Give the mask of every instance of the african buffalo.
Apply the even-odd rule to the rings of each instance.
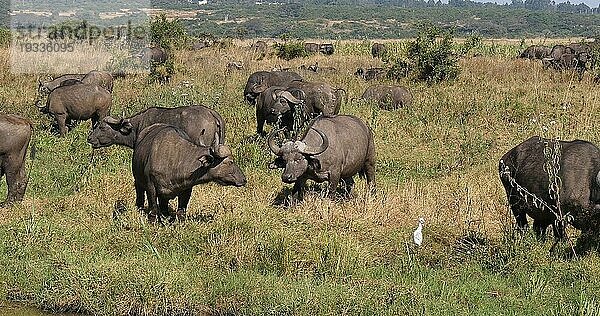
[[[286,87],[274,86],[268,88],[259,95],[256,106],[257,132],[258,135],[265,136],[264,125],[265,122],[272,124],[279,123],[278,128],[286,127],[288,131],[293,130],[294,118],[293,116],[297,107],[301,106],[302,101],[284,88]]]
[[[519,58],[534,59],[541,59],[545,58],[549,56],[551,52],[551,48],[541,45],[532,45],[528,47],[520,54]]]
[[[377,67],[373,67],[365,69],[361,68],[358,68],[354,75],[368,81],[375,79],[382,79],[386,77],[387,76],[387,72],[388,71],[383,68]]]
[[[168,203],[172,198],[178,197],[178,204],[177,215],[184,215],[191,196],[193,186],[204,183],[213,182],[223,185],[233,185],[238,187],[246,185],[246,178],[234,161],[229,147],[220,143],[218,133],[215,137],[215,142],[210,146],[200,146],[196,144],[181,130],[173,126],[159,123],[150,126],[141,131],[135,144],[132,162],[132,169],[136,194],[136,206],[140,209],[144,208],[144,193],[148,199],[148,210],[150,216],[157,216],[159,221],[164,217],[170,217]]]
[[[554,60],[559,60],[563,54],[572,53],[570,54],[574,53],[574,50],[570,47],[563,45],[559,44],[554,46],[553,47],[548,57]]]
[[[223,120],[219,113],[207,107],[200,105],[194,106],[185,106],[173,108],[152,107],[147,109],[128,118],[117,118],[108,116],[96,125],[90,133],[87,140],[93,148],[107,147],[115,144],[133,148],[139,135],[144,128],[156,123],[162,123],[174,126],[186,133],[193,143],[205,146],[212,144],[215,139],[215,135],[219,135],[220,144],[224,143],[225,135],[225,125]]]
[[[394,110],[404,106],[410,106],[412,102],[412,94],[404,87],[396,85],[377,84],[371,86],[366,89],[361,98],[364,100],[376,102],[379,108],[386,110]]]
[[[340,88],[335,88],[328,84],[323,82],[292,81],[287,85],[286,89],[302,100],[305,105],[307,113],[322,113],[325,115],[334,115],[339,113],[345,90]]]
[[[379,43],[374,43],[372,46],[371,51],[372,57],[375,58],[380,58],[384,57],[387,51],[387,48],[385,44]]]
[[[528,227],[527,215],[533,219],[533,228],[539,238],[545,238],[547,226],[552,225],[555,237],[559,238],[563,237],[561,230],[555,223],[557,219],[556,202],[549,194],[549,177],[545,168],[546,158],[544,152],[546,148],[555,145],[553,141],[535,136],[529,138],[506,153],[501,159],[499,165],[500,178],[505,189],[510,207],[519,228],[524,229]],[[598,212],[600,200],[600,151],[594,144],[581,140],[573,141],[559,141],[560,149],[560,158],[558,164],[558,174],[561,180],[560,191],[560,203],[563,214],[568,214],[573,217],[573,227],[580,229],[586,229],[586,217],[591,212]]]
[[[244,98],[249,104],[254,105],[256,104],[256,99],[260,93],[270,86],[284,86],[294,80],[302,80],[301,76],[294,72],[288,71],[259,71],[250,75],[247,81],[244,91]]]
[[[48,98],[45,106],[41,106],[39,100],[36,104],[42,113],[47,113],[54,117],[59,129],[59,134],[62,138],[67,132],[67,126],[74,120],[92,120],[92,126],[109,114],[112,104],[112,96],[106,89],[94,84],[87,84],[80,82],[74,82],[74,84],[58,87],[51,92]]]
[[[146,47],[140,51],[136,57],[140,58],[144,63],[157,64],[161,64],[165,63],[168,57],[166,50],[161,47]]]
[[[320,47],[319,44],[315,43],[307,42],[308,43],[304,43],[304,49],[306,53],[311,54],[319,52]]]
[[[368,185],[372,189],[375,185],[375,151],[373,134],[369,127],[357,117],[345,115],[339,115],[331,117],[320,117],[315,120],[301,140],[297,141],[287,140],[279,147],[275,142],[274,133],[270,134],[268,141],[269,147],[274,154],[278,156],[274,162],[268,166],[272,169],[283,168],[282,181],[286,183],[294,183],[291,200],[301,200],[305,182],[309,179],[318,182],[328,181],[330,197],[334,194],[340,181],[343,180],[347,195],[351,192],[354,182],[353,178],[358,172],[366,176]]]
[[[329,43],[324,43],[326,44],[321,44],[319,47],[319,52],[325,55],[331,55],[333,54],[335,50],[333,44]]]
[[[557,59],[551,59],[547,58],[543,59],[543,64],[545,69],[552,68],[555,70],[563,71],[566,70],[574,70],[577,72],[579,81],[581,81],[583,77],[584,73],[587,69],[587,64],[589,60],[589,56],[587,52],[582,52],[577,54],[571,53],[567,53],[563,54]]]
[[[27,176],[25,170],[25,159],[27,150],[31,137],[33,129],[31,122],[19,116],[7,114],[0,114],[0,180],[5,173],[8,190],[7,198],[1,205],[10,205],[15,202],[22,201],[24,196],[27,184]]]

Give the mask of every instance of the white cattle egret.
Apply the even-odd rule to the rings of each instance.
[[[423,217],[419,218],[419,224],[417,228],[413,233],[413,240],[416,245],[421,246],[423,239],[422,231],[423,225],[425,221]]]

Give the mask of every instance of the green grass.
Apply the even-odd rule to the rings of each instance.
[[[200,102],[219,110],[227,124],[227,140],[249,181],[245,188],[220,187],[212,184],[195,187],[189,211],[190,221],[163,227],[150,224],[134,210],[134,194],[130,165],[131,149],[114,147],[93,151],[86,141],[89,123],[83,123],[61,140],[49,132],[50,119],[37,113],[34,105],[36,77],[10,75],[6,50],[0,56],[0,112],[17,113],[33,119],[35,130],[36,161],[27,160],[30,184],[24,201],[0,213],[0,297],[51,311],[71,311],[105,315],[247,315],[252,314],[293,315],[466,315],[597,315],[600,311],[600,259],[596,252],[568,260],[569,244],[561,244],[556,254],[548,254],[553,241],[538,243],[530,234],[514,237],[504,195],[497,173],[497,160],[506,151],[531,135],[559,136],[565,139],[580,138],[600,144],[598,121],[599,90],[588,77],[578,84],[570,75],[543,71],[540,64],[492,54],[460,60],[462,71],[457,82],[430,86],[404,81],[414,95],[413,106],[392,112],[374,110],[370,105],[356,101],[342,106],[342,112],[357,115],[374,128],[376,140],[378,194],[366,195],[364,180],[358,180],[354,197],[346,202],[319,198],[317,186],[303,204],[288,209],[271,204],[286,186],[280,181],[280,172],[266,169],[272,158],[264,141],[253,141],[255,126],[254,109],[242,102],[242,93],[246,78],[254,71],[281,65],[293,67],[318,61],[319,65],[337,67],[338,73],[325,75],[302,73],[308,80],[323,80],[347,90],[350,97],[358,97],[369,84],[351,75],[358,67],[381,65],[358,43],[340,47],[339,54],[284,61],[273,58],[255,61],[249,51],[238,47],[177,53],[177,72],[169,85],[148,85],[143,75],[120,80],[115,84],[113,113],[130,115],[150,106],[175,106]],[[420,216],[426,217],[423,247],[412,246],[412,233]],[[228,60],[242,60],[246,69],[223,75]],[[128,212],[114,213],[114,203],[124,201]],[[463,236],[481,236],[481,244],[465,243]],[[0,183],[0,197],[6,193],[6,183]]]

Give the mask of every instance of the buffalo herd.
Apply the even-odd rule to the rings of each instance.
[[[225,122],[219,113],[203,105],[183,106],[172,108],[151,107],[130,117],[110,116],[114,73],[93,71],[86,74],[68,74],[39,84],[37,106],[56,121],[60,136],[64,136],[73,121],[92,120],[92,128],[86,141],[94,148],[121,145],[133,149],[132,166],[137,207],[144,210],[147,199],[147,215],[151,220],[174,219],[184,217],[194,185],[211,182],[227,186],[244,186],[247,182],[245,175],[235,163],[232,152],[225,140]],[[328,182],[328,195],[334,198],[340,186],[346,196],[350,195],[356,174],[365,176],[369,190],[375,189],[375,145],[373,132],[364,121],[354,116],[341,114],[344,99],[348,99],[346,90],[323,82],[311,82],[292,71],[258,71],[249,75],[241,98],[256,109],[256,139],[263,139],[275,158],[268,168],[283,169],[281,179],[284,183],[294,184],[288,202],[301,202],[306,181]],[[600,206],[600,150],[591,143],[577,140],[569,142],[532,137],[507,152],[499,161],[499,174],[518,227],[524,229],[528,226],[527,215],[532,219],[535,233],[543,240],[548,226],[552,226],[556,239],[564,238],[564,224],[569,223],[585,232],[596,231]],[[24,161],[33,130],[31,121],[14,115],[0,114],[0,177],[6,175],[8,186],[7,205],[23,199],[28,179]],[[537,45],[527,48],[519,57],[542,60],[547,68],[572,69],[582,72],[591,58],[591,44],[578,44],[558,45],[551,48]],[[413,105],[413,94],[403,86],[377,83],[368,87],[360,98],[384,110],[392,110]],[[354,74],[366,80],[382,79],[386,71],[379,68],[360,69]],[[334,50],[326,44],[306,43],[305,49],[326,54]],[[549,170],[547,152],[553,146],[560,149],[555,152],[558,163],[553,173]],[[379,58],[386,53],[386,45],[376,43],[372,48],[373,58]],[[177,211],[169,212],[169,200],[178,198]],[[142,58],[158,58],[152,50],[142,51]],[[257,51],[263,51],[267,44],[260,43],[252,47]],[[551,188],[557,177],[562,185]],[[265,122],[272,126],[268,134],[265,130]]]
[[[593,65],[595,62],[594,54],[593,50],[598,49],[599,44],[594,42],[588,43],[573,43],[566,45],[558,44],[551,47],[540,45],[533,45],[526,48],[519,56],[519,58],[530,59],[536,59],[541,60],[544,69],[551,69],[560,71],[573,70],[578,74],[579,81],[582,80],[584,72],[590,68],[589,65]]]

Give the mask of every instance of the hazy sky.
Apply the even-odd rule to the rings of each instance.
[[[582,2],[586,4],[590,7],[592,8],[596,8],[600,5],[600,0],[570,0],[571,3],[576,4],[582,3]],[[495,2],[499,4],[509,3],[512,1],[508,0],[475,0],[473,1],[480,2]],[[556,3],[566,2],[566,0],[555,0]]]

